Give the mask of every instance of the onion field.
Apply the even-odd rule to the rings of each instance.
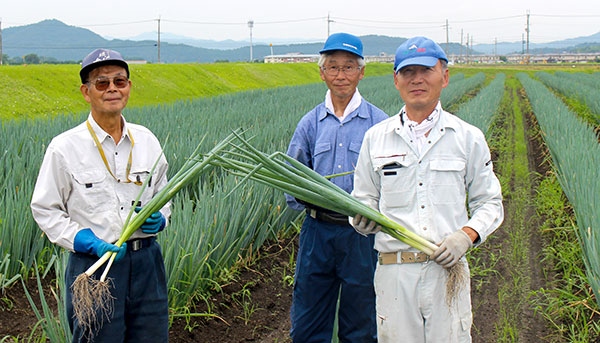
[[[600,180],[600,151],[598,133],[600,113],[599,73],[548,70],[536,73],[526,70],[483,68],[464,69],[451,66],[451,81],[440,97],[443,107],[482,130],[488,140],[505,199],[506,221],[490,239],[468,255],[471,264],[474,323],[473,342],[594,342],[600,340]],[[249,181],[238,187],[241,180],[216,168],[179,193],[173,200],[171,224],[159,234],[168,280],[172,342],[236,342],[244,340],[288,342],[289,312],[276,314],[256,295],[263,282],[276,283],[275,291],[264,298],[289,298],[293,281],[294,247],[303,214],[288,209],[282,193]],[[71,339],[63,307],[62,273],[68,254],[52,245],[35,224],[28,206],[46,146],[54,136],[86,120],[87,111],[21,120],[3,120],[0,129],[0,194],[3,200],[0,209],[0,323],[0,342],[62,342]],[[201,151],[207,152],[236,128],[245,128],[255,147],[268,153],[285,151],[299,118],[323,100],[326,88],[322,82],[299,85],[240,91],[219,95],[128,107],[124,113],[127,120],[148,127],[164,145],[170,176],[178,170],[201,141]],[[363,97],[392,116],[403,106],[390,74],[366,77],[358,86]],[[264,251],[286,242],[290,248],[280,264],[267,270],[258,269],[270,255]],[[243,270],[256,271],[257,280],[245,281],[240,290],[227,294],[228,286],[242,279]],[[29,327],[11,327],[25,312],[29,318]],[[31,302],[17,302],[17,292],[26,289]]]

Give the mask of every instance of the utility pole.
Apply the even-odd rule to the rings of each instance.
[[[495,37],[494,42],[494,56],[498,55],[497,54],[497,37]]]
[[[470,51],[469,50],[469,35],[467,32],[466,39],[466,63],[469,64],[470,60],[469,55]]]
[[[330,19],[330,14],[328,11],[327,22],[327,37],[331,36],[330,35],[330,23],[334,22],[334,20]]]
[[[460,56],[459,60],[463,61],[463,29],[461,29],[460,42]]]
[[[254,25],[254,21],[253,20],[249,20],[248,22],[248,26],[250,30],[250,61],[252,64],[253,60],[253,49],[252,34],[252,30]]]
[[[446,53],[448,56],[449,52],[449,26],[448,21],[446,18],[446,23],[445,28],[446,26]]]
[[[527,62],[529,65],[529,41],[530,27],[529,23],[530,15],[529,10],[527,10],[527,24],[526,28],[527,38]]]
[[[1,21],[1,17],[0,19],[0,65],[3,65],[3,58],[2,41],[2,32]]]
[[[162,63],[161,62],[160,49],[160,19],[161,21],[160,16],[159,14],[158,21],[158,32],[157,41],[158,59],[158,64]]]
[[[524,35],[522,32],[522,55],[524,55],[525,40]]]
[[[472,58],[473,43],[473,35],[471,35],[470,38],[470,44],[471,52],[471,56]]]

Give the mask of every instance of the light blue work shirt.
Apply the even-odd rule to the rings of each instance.
[[[324,176],[342,173],[355,170],[363,138],[366,131],[375,124],[389,118],[382,110],[362,99],[360,106],[345,117],[342,121],[326,108],[325,102],[321,103],[303,117],[298,124],[290,143],[287,154]],[[349,193],[353,190],[353,174],[331,178],[333,183]],[[295,198],[286,194],[287,205],[296,210],[303,210],[305,206],[297,202]]]

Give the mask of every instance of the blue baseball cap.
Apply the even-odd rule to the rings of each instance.
[[[363,58],[363,45],[360,39],[356,36],[346,33],[336,33],[329,36],[324,45],[323,49],[318,52],[321,53],[338,50],[347,51],[356,55]]]
[[[437,64],[438,60],[441,59],[448,61],[446,54],[440,46],[432,40],[422,36],[418,36],[409,39],[404,42],[397,48],[394,63],[394,72],[397,73],[402,68],[409,65],[421,65],[431,67]]]
[[[83,60],[81,64],[80,76],[82,83],[86,83],[90,72],[94,69],[100,66],[105,65],[117,65],[122,67],[126,70],[128,79],[130,75],[128,65],[119,52],[113,50],[107,49],[96,49],[87,55]]]

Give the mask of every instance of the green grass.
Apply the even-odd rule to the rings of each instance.
[[[216,64],[168,64],[130,65],[133,87],[128,108],[149,105],[171,103],[182,100],[219,95],[248,90],[280,87],[322,82],[319,75],[317,65],[313,63],[289,64],[214,63]],[[1,66],[0,71],[0,119],[52,117],[58,114],[79,112],[89,109],[80,92],[79,65],[29,65],[25,66]],[[389,74],[391,70],[390,64],[370,64],[365,68],[366,76],[372,76]]]

